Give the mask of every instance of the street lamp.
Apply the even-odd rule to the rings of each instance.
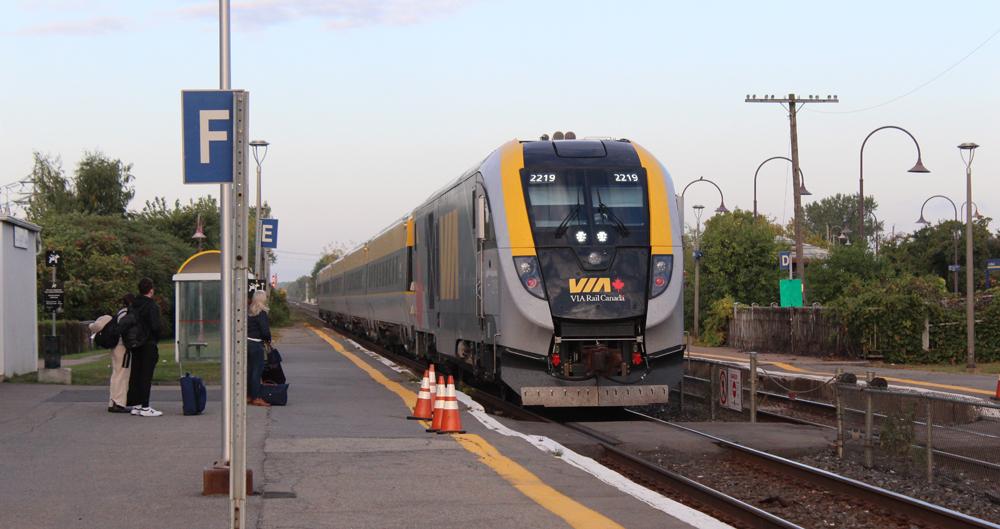
[[[682,229],[684,225],[684,196],[687,190],[691,185],[702,182],[708,183],[714,186],[718,191],[720,195],[720,205],[715,210],[716,213],[728,213],[729,211],[724,202],[724,196],[719,186],[714,182],[703,177],[701,177],[688,183],[683,189],[681,195],[677,198],[678,204],[678,208],[681,214]]]
[[[864,204],[863,179],[863,155],[865,146],[869,138],[877,132],[886,129],[893,129],[901,131],[908,135],[913,141],[916,146],[918,158],[915,164],[908,172],[913,173],[928,173],[930,172],[922,163],[920,146],[914,136],[908,131],[900,127],[891,125],[877,128],[867,135],[862,144],[860,151],[859,190],[859,215],[860,227],[859,240],[866,241],[864,230],[865,215]]]
[[[705,206],[699,204],[693,206],[696,218],[696,228],[695,241],[693,255],[695,262],[695,273],[694,306],[694,313],[693,317],[694,325],[694,335],[696,340],[700,338],[700,261],[701,257],[700,244],[700,220]]]
[[[946,196],[942,195],[933,195],[925,200],[921,207],[920,216],[916,223],[930,226],[931,223],[924,218],[924,208],[929,201],[935,198],[941,198],[946,200],[953,206],[954,214],[954,219],[957,225],[959,221],[959,213],[957,208],[955,202]],[[953,243],[954,253],[953,263],[950,267],[953,277],[953,288],[956,295],[958,294],[958,272],[959,268],[958,261],[958,245],[959,233],[957,229],[953,235],[954,245]]]
[[[256,174],[256,215],[255,238],[255,255],[254,272],[257,279],[261,279],[261,273],[264,267],[264,261],[262,253],[262,239],[261,228],[262,224],[261,195],[261,166],[267,154],[269,142],[262,140],[253,140],[249,144],[253,149],[253,154],[256,164],[257,169]],[[259,154],[261,149],[263,149],[263,154]]]
[[[848,235],[853,232],[848,226],[844,225],[845,226],[836,226],[829,228],[828,240],[832,245],[833,241],[833,231],[836,231],[838,234],[836,238],[840,243],[842,245],[849,245],[850,243]]]
[[[977,220],[982,218],[982,216],[978,209],[978,205],[974,202],[972,202],[972,206],[974,211],[973,215]],[[961,214],[961,216],[965,216],[965,210],[968,205],[968,201],[962,203],[959,207]]]
[[[764,160],[757,168],[754,175],[754,185],[753,214],[755,219],[758,215],[757,202],[757,183],[758,173],[765,164],[773,160],[782,159],[791,163],[793,161],[790,158],[782,156],[776,156]],[[808,196],[812,194],[806,189],[804,182],[804,175],[800,168],[798,172],[799,173],[800,181],[799,196]]]
[[[973,250],[972,207],[966,207],[966,307],[967,345],[967,368],[971,370],[976,368],[975,357],[974,301],[974,290],[973,271],[974,267]],[[976,143],[967,142],[959,145],[960,153],[966,166],[967,204],[973,204],[972,195],[972,178],[971,165],[974,158],[975,149],[979,147]]]
[[[879,234],[880,230],[879,225],[879,221],[877,217],[873,211],[869,210],[867,214],[869,216],[874,220],[874,234],[875,254],[877,258],[879,251]]]

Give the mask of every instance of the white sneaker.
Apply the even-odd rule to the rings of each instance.
[[[131,407],[130,410],[131,415],[139,415],[143,408],[140,406],[136,405]]]
[[[157,417],[162,415],[163,413],[150,407],[143,407],[139,413],[140,416],[147,417]]]

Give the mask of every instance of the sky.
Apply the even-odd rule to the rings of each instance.
[[[280,221],[277,272],[283,282],[308,273],[325,245],[361,243],[511,138],[531,139],[560,129],[584,136],[625,137],[641,143],[664,163],[679,190],[702,175],[720,185],[728,208],[752,209],[754,172],[763,159],[790,154],[787,112],[778,105],[744,103],[746,95],[837,95],[840,103],[807,105],[798,115],[799,154],[811,200],[837,193],[858,193],[859,149],[866,134],[883,125],[903,126],[917,138],[929,174],[906,173],[916,160],[915,146],[907,136],[891,129],[874,135],[865,149],[865,192],[874,196],[887,231],[911,232],[926,197],[943,193],[961,204],[965,199],[965,168],[956,145],[970,141],[980,144],[973,166],[975,202],[983,214],[1000,219],[1000,5],[994,0],[951,3],[932,1],[765,2],[396,0],[232,0],[232,87],[251,91],[251,136],[272,143],[263,167],[263,195]],[[86,151],[96,149],[134,165],[137,210],[155,196],[183,200],[220,191],[217,185],[183,185],[181,169],[181,89],[218,89],[218,3],[210,0],[2,0],[5,15],[0,23],[0,186],[30,174],[33,150],[59,156],[69,172]],[[777,160],[764,166],[759,179],[759,209],[783,224],[793,215],[789,164]],[[706,214],[718,204],[718,192],[710,185],[693,185],[686,194],[685,205],[705,204]],[[926,218],[939,221],[953,215],[949,203],[934,199],[925,208]]]

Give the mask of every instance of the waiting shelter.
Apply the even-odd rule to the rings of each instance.
[[[183,263],[173,277],[175,285],[175,360],[220,360],[222,356],[221,325],[221,252],[217,250],[206,250],[194,254]]]

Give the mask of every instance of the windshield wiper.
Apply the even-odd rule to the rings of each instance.
[[[556,239],[563,237],[568,229],[571,221],[579,216],[583,206],[580,195],[578,190],[577,202],[576,206],[567,215],[561,222],[554,234]]]
[[[627,237],[629,234],[629,230],[625,224],[607,205],[603,203],[599,190],[595,189],[598,200],[598,212],[606,219],[611,221],[616,229],[622,237]]]

